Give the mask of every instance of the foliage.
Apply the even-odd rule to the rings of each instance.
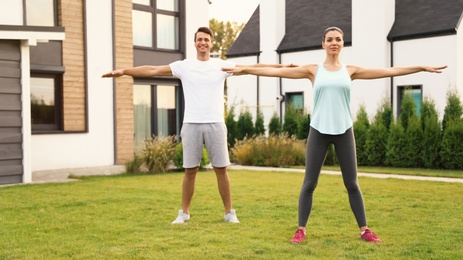
[[[379,120],[389,131],[389,128],[393,120],[393,113],[391,105],[387,99],[388,98],[384,98],[381,102],[379,106],[377,112],[376,110],[375,120]]]
[[[441,129],[435,105],[432,99],[428,97],[425,97],[421,107],[421,113],[420,111],[421,121],[423,132],[422,149],[420,153],[421,157],[421,162],[425,168],[435,168],[439,167],[439,151],[441,136]]]
[[[455,120],[448,123],[444,132],[442,139],[440,153],[439,152],[441,163],[445,169],[450,169],[459,170],[463,169],[463,120],[461,119],[459,120]]]
[[[270,135],[268,138],[263,135],[261,135],[239,141],[231,151],[238,164],[245,165],[278,167],[282,166],[305,165],[305,142],[301,140],[297,140],[294,136],[289,137],[285,134],[281,134],[279,135]]]
[[[447,93],[447,103],[444,112],[443,122],[442,123],[443,133],[445,132],[446,128],[451,122],[461,120],[461,119],[463,115],[463,106],[460,100],[459,94],[457,90],[455,89],[450,89]]]
[[[410,118],[416,116],[416,105],[411,94],[406,90],[402,93],[404,93],[402,97],[401,111],[399,117],[399,121],[404,129],[407,129]]]
[[[225,123],[227,127],[227,133],[228,147],[230,148],[234,146],[236,139],[238,139],[238,127],[237,123],[234,118],[235,118],[235,108],[233,105],[227,112],[226,118],[225,119]]]
[[[255,125],[255,135],[264,135],[265,133],[264,118],[263,114],[259,109],[256,116]]]
[[[308,136],[310,129],[310,114],[306,112],[301,112],[300,114],[299,112],[298,120],[299,124],[298,125],[297,138],[301,140],[309,138],[308,137]]]
[[[421,160],[421,156],[423,135],[419,119],[415,114],[414,116],[409,118],[408,127],[405,132],[405,143],[404,152],[402,155],[403,165],[406,167],[416,168],[422,166]]]
[[[253,136],[255,132],[252,115],[249,111],[250,110],[244,110],[246,111],[240,113],[237,124],[238,132],[238,140],[242,140],[247,137],[251,137]]]
[[[173,136],[160,137],[162,136],[156,136],[151,139],[145,140],[144,146],[142,152],[144,162],[147,168],[149,173],[162,173],[167,171],[168,164],[173,158],[175,154],[176,137],[172,135]]]
[[[332,144],[331,143],[328,147],[328,149],[325,158],[324,165],[329,166],[339,165],[339,163],[337,159],[337,156],[335,150],[335,146]]]
[[[226,56],[225,56],[239,34],[244,27],[245,23],[239,24],[236,22],[232,22],[226,21],[228,22],[219,21],[213,18],[209,20],[209,28],[213,31],[214,35],[213,48],[212,46],[211,52],[215,52],[219,53],[219,57],[222,59],[226,59]]]
[[[141,167],[144,161],[143,157],[142,157],[137,153],[135,153],[133,159],[128,161],[123,165],[125,165],[126,173],[138,173],[142,172]]]
[[[397,122],[393,122],[390,127],[389,133],[387,141],[385,165],[395,167],[403,167],[402,163],[404,156],[403,156],[405,144],[405,131],[402,125]]]
[[[365,144],[365,149],[368,156],[368,165],[374,166],[380,166],[384,165],[386,157],[386,148],[388,137],[388,128],[384,125],[382,120],[379,120],[377,116],[371,125],[368,132],[367,137]]]
[[[181,143],[176,144],[175,153],[173,160],[174,164],[177,168],[178,169],[184,169],[183,166],[183,144]],[[202,156],[200,161],[199,168],[201,170],[205,169],[205,165],[206,167],[210,162],[209,157],[207,151],[205,147],[203,147],[202,152]]]
[[[293,135],[297,136],[299,123],[299,119],[298,112],[297,110],[293,108],[292,104],[290,103],[287,107],[284,117],[284,122],[282,127],[284,132],[289,136],[293,136]]]
[[[280,135],[282,131],[282,127],[280,121],[280,120],[276,112],[274,112],[270,120],[269,125],[269,135]]]
[[[356,147],[357,161],[358,165],[368,165],[368,154],[366,150],[366,144],[368,132],[370,125],[368,117],[365,106],[361,105],[357,114],[357,118],[353,125],[354,134],[356,141]]]

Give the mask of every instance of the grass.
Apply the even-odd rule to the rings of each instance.
[[[347,201],[347,195],[340,175],[322,175],[315,195],[313,211],[308,226],[308,239],[299,245],[288,243],[297,227],[297,204],[299,190],[304,174],[287,172],[234,171],[229,171],[233,189],[234,206],[240,219],[240,224],[223,223],[223,208],[217,189],[215,174],[211,171],[199,172],[191,212],[191,220],[185,225],[170,225],[180,207],[182,173],[170,173],[154,175],[126,175],[103,177],[86,177],[81,181],[66,183],[54,183],[0,187],[0,259],[463,259],[463,184],[391,179],[359,178],[364,196],[370,228],[385,242],[378,244],[367,243],[360,240],[354,218]]]
[[[418,176],[439,177],[456,178],[463,178],[463,170],[450,170],[434,169],[412,168],[398,168],[384,167],[380,167],[358,166],[358,172],[374,173],[389,174],[409,175]],[[340,170],[340,166],[323,166],[323,170]],[[303,166],[297,168],[304,168]]]

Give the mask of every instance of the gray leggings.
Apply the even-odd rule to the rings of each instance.
[[[305,227],[308,221],[313,202],[313,194],[318,182],[322,166],[324,162],[328,148],[330,143],[334,144],[336,153],[341,169],[344,184],[348,192],[349,202],[359,227],[367,226],[366,217],[362,193],[358,184],[357,175],[357,165],[355,141],[352,127],[347,130],[344,134],[338,135],[333,135],[323,134],[311,127],[307,141],[306,166],[305,175],[299,198],[299,205],[298,218],[299,226]]]

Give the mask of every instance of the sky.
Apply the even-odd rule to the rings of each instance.
[[[209,19],[214,18],[220,21],[228,21],[233,22],[244,23],[248,22],[248,21],[259,4],[261,0],[209,0],[212,2],[209,6]]]

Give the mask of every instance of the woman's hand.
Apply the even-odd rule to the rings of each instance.
[[[113,71],[106,73],[101,76],[104,78],[115,77],[119,77],[124,75],[124,74],[123,70],[113,70]]]

